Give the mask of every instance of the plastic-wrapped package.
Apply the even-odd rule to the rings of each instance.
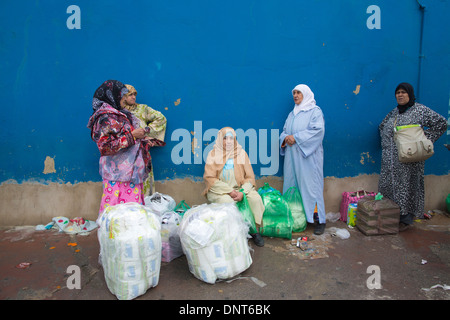
[[[144,200],[145,206],[149,208],[152,212],[157,214],[160,216],[164,213],[169,211],[173,211],[174,210],[176,206],[176,202],[175,201],[172,197],[168,195],[155,192],[155,193],[151,195],[144,198]]]
[[[181,219],[180,215],[174,211],[165,212],[161,217],[162,222],[161,227],[162,254],[162,262],[169,262],[178,257],[182,256],[183,252],[180,239],[178,232]]]
[[[100,260],[104,270],[105,280],[110,291],[120,300],[131,300],[145,293],[150,288],[158,285],[161,262],[161,222],[158,216],[142,205],[135,203],[125,203],[106,208],[96,222],[99,226],[98,235],[100,246]]]
[[[219,279],[228,279],[237,275],[249,268],[252,262],[247,236],[249,227],[234,203],[226,203],[222,204],[205,204],[194,207],[186,211],[181,222],[179,232],[183,250],[187,258],[190,271],[195,277],[205,282],[213,284]]]

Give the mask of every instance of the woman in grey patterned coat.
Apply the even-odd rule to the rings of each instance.
[[[397,203],[400,207],[400,231],[402,231],[412,224],[415,217],[419,218],[423,218],[424,212],[424,169],[425,161],[406,163],[401,163],[398,158],[398,152],[394,140],[394,125],[395,119],[397,119],[396,126],[400,126],[414,124],[419,124],[424,128],[425,136],[434,143],[447,130],[447,122],[444,117],[427,107],[421,104],[415,102],[414,88],[407,83],[400,83],[395,90],[395,95],[398,105],[396,108],[389,112],[379,126],[380,136],[381,136],[382,158],[381,170],[378,189],[381,194]]]

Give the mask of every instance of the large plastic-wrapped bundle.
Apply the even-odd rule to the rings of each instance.
[[[182,256],[183,252],[180,239],[178,232],[181,219],[180,215],[174,211],[170,211],[165,213],[161,216],[162,221],[161,228],[162,254],[162,262],[169,262],[178,257]]]
[[[143,294],[150,288],[158,285],[161,262],[161,222],[157,216],[144,206],[136,203],[125,203],[106,208],[97,221],[99,226],[98,235],[100,246],[100,257],[104,272],[106,282],[109,289],[119,300],[131,300]]]
[[[190,271],[197,278],[208,283],[214,284],[217,279],[227,279],[243,272],[251,265],[252,261],[248,244],[247,236],[248,232],[248,226],[234,203],[225,203],[223,204],[204,204],[187,210],[180,224],[180,238],[184,252],[187,258]]]

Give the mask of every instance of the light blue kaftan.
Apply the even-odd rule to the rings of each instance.
[[[317,204],[319,223],[326,223],[323,190],[324,185],[323,172],[323,148],[322,143],[325,131],[325,126],[323,114],[320,107],[316,106],[308,110],[301,110],[298,114],[294,116],[294,112],[290,112],[280,136],[280,147],[287,135],[293,135],[296,141],[293,146],[285,145],[285,147],[281,147],[280,153],[284,157],[284,175],[283,192],[286,192],[290,187],[295,186],[299,189],[302,197],[305,211],[308,222],[313,223],[313,216],[316,203]]]

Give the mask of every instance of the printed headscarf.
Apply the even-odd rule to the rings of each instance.
[[[400,88],[405,90],[408,94],[409,98],[409,102],[407,104],[403,105],[397,105],[397,106],[399,113],[403,113],[404,112],[410,107],[414,105],[415,103],[416,97],[415,99],[414,89],[412,85],[408,83],[404,82],[405,83],[400,83],[395,90],[395,94]]]
[[[126,84],[125,85],[128,90],[128,93],[125,95],[131,95],[132,93],[136,93],[137,96],[137,91],[132,85]]]
[[[94,112],[99,108],[105,103],[117,110],[121,110],[122,108],[120,103],[122,98],[128,91],[124,84],[119,81],[115,80],[107,80],[95,91],[92,104],[93,110]]]
[[[302,101],[298,106],[297,103],[294,107],[294,115],[296,115],[302,110],[306,111],[311,109],[315,107],[316,106],[316,102],[314,98],[314,94],[308,86],[303,84],[298,84],[292,91],[292,95],[295,91],[299,91],[303,94],[303,99]]]

